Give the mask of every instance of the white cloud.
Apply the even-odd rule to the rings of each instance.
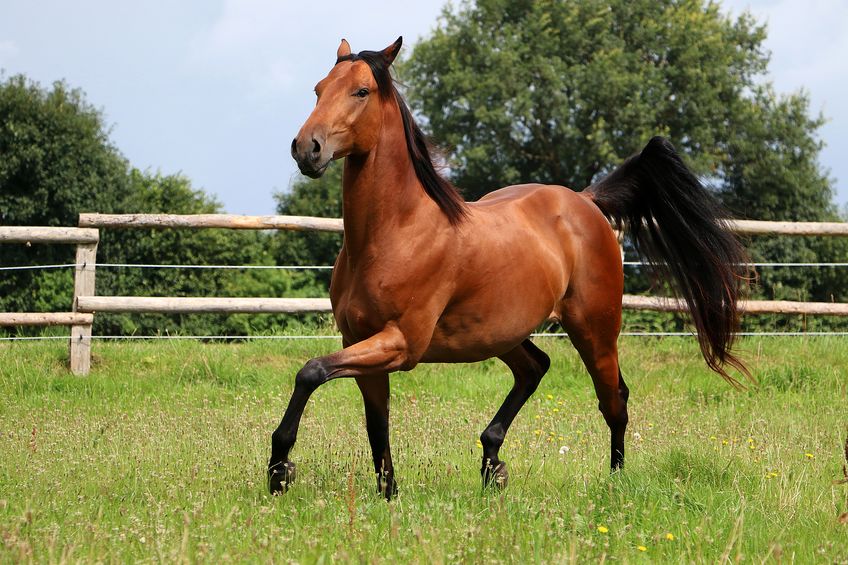
[[[768,35],[765,45],[772,53],[768,79],[773,81],[778,92],[793,92],[803,88],[810,96],[812,113],[822,112],[829,121],[820,132],[827,145],[820,159],[837,179],[838,201],[848,202],[848,167],[842,157],[848,149],[848,98],[844,94],[848,88],[848,3],[843,0],[809,0],[802,2],[795,0],[726,0],[724,5],[736,14],[747,8],[758,21],[768,23]]]
[[[275,0],[225,0],[221,13],[210,27],[198,33],[191,42],[188,55],[189,64],[200,69],[204,72],[228,80],[237,79],[243,81],[251,96],[261,98],[272,97],[287,90],[293,82],[293,72],[287,60],[289,55],[280,49],[280,37],[289,26],[288,20],[291,7]]]
[[[267,46],[280,31],[286,27],[286,8],[283,3],[271,0],[225,0],[222,13],[209,29],[205,30],[195,38],[192,55],[201,59],[212,57],[230,58],[248,54],[261,55],[254,50]]]
[[[10,40],[0,40],[0,65],[13,58],[19,53],[19,49],[16,43]]]
[[[268,99],[295,92],[308,98],[312,86],[332,65],[339,41],[343,37],[351,40],[354,50],[379,49],[388,45],[401,33],[409,43],[433,26],[443,0],[425,0],[401,9],[394,6],[388,10],[386,0],[361,0],[353,4],[348,0],[325,0],[321,2],[265,0],[224,0],[219,16],[206,29],[195,35],[191,43],[188,59],[190,65],[212,75],[227,79],[237,78],[243,81],[253,98]]]

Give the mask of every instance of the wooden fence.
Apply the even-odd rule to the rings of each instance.
[[[40,227],[0,227],[0,243],[49,244],[73,244],[77,246],[76,254],[73,311],[66,313],[0,313],[0,326],[30,325],[35,326],[51,326],[60,325],[71,326],[70,353],[70,369],[75,374],[86,375],[90,369],[90,352],[93,318],[93,312],[83,312],[79,310],[76,297],[94,295],[96,252],[99,239],[99,230],[90,228]]]
[[[278,229],[343,233],[342,219],[292,216],[248,216],[221,214],[189,215],[149,214],[80,214],[79,228],[27,227],[0,227],[0,243],[56,243],[77,245],[72,313],[0,313],[0,326],[27,325],[66,325],[71,327],[70,348],[70,369],[74,374],[85,375],[90,371],[90,353],[93,319],[96,312],[147,313],[324,313],[332,311],[329,299],[188,297],[152,297],[96,296],[95,290],[96,255],[100,229],[120,229],[135,228],[160,229],[169,228]],[[738,233],[749,235],[848,236],[848,223],[738,221],[732,222],[731,228]],[[742,310],[747,313],[774,313],[838,315],[848,315],[848,304],[753,300],[741,303]],[[629,309],[663,311],[683,311],[686,306],[679,301],[667,298],[624,295],[623,306]]]

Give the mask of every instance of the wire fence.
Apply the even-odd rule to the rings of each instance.
[[[210,265],[188,264],[148,264],[126,263],[95,263],[93,268],[128,268],[151,269],[200,269],[223,270],[332,270],[334,265],[224,265],[214,264]],[[744,264],[753,267],[776,268],[805,268],[848,267],[848,262],[754,262]],[[70,268],[82,268],[90,265],[70,263],[62,264],[25,265],[11,266],[0,266],[0,271],[33,270],[44,270]],[[624,261],[623,266],[630,267],[647,266],[648,264],[642,261]]]
[[[188,335],[92,335],[90,340],[112,341],[190,340],[203,341],[242,341],[265,340],[342,340],[342,335]],[[848,331],[821,332],[817,331],[785,331],[779,332],[771,331],[761,332],[740,332],[735,335],[747,337],[843,337],[848,336]],[[695,332],[676,332],[646,331],[644,332],[621,332],[619,336],[628,337],[696,337]],[[30,342],[60,340],[67,341],[70,336],[65,334],[58,336],[20,336],[0,337],[0,342]],[[530,334],[534,338],[568,338],[568,333],[553,333],[541,332]]]
[[[105,341],[140,340],[177,340],[226,341],[272,340],[341,340],[341,335],[147,335],[92,335],[90,339]],[[95,263],[96,268],[178,269],[243,270],[333,270],[333,265],[224,265],[109,263]],[[761,337],[797,337],[848,336],[848,331],[761,331],[759,332],[738,332],[738,336]],[[775,268],[831,268],[848,267],[848,262],[754,262],[746,264],[752,267]],[[84,268],[86,264],[70,263],[57,264],[0,266],[0,271],[43,270],[74,268]],[[620,336],[641,337],[691,337],[696,335],[692,332],[666,331],[622,331]],[[70,335],[49,336],[1,336],[0,342],[68,340]],[[530,337],[559,338],[568,338],[567,333],[532,333]],[[635,267],[648,265],[642,261],[622,261],[625,267]]]

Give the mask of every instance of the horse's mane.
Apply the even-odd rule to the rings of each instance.
[[[431,155],[431,143],[415,122],[412,114],[396,86],[389,69],[389,65],[380,51],[362,51],[357,54],[353,54],[338,58],[337,63],[344,61],[363,61],[368,64],[378,85],[379,96],[384,99],[395,98],[401,114],[407,148],[416,175],[428,195],[447,216],[452,225],[458,225],[464,220],[468,212],[467,204],[454,185],[440,174],[434,165]]]

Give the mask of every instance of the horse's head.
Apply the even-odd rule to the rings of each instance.
[[[400,50],[403,39],[399,37],[393,44],[381,51],[364,51],[353,55],[347,41],[343,39],[338,49],[336,63],[328,75],[315,86],[317,101],[315,108],[292,142],[291,152],[302,173],[313,178],[320,177],[331,161],[348,155],[366,153],[376,145],[380,129],[382,117],[381,105],[390,98],[392,92],[390,75],[388,69]]]

